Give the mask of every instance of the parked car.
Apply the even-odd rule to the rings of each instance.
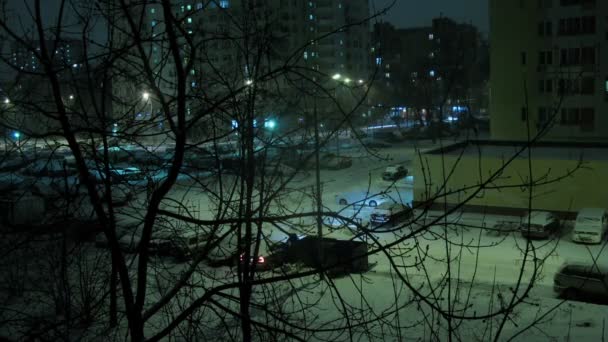
[[[399,203],[389,202],[385,202],[374,208],[370,217],[370,223],[372,227],[391,228],[395,225],[413,217],[413,212],[412,208],[407,205]]]
[[[116,184],[111,187],[112,204],[115,206],[123,206],[127,205],[129,201],[133,199],[134,195],[132,191],[128,186],[120,184]],[[99,195],[102,199],[102,201],[105,201],[105,186],[99,185],[98,187],[99,191]]]
[[[608,299],[608,267],[603,265],[580,263],[564,263],[557,272],[554,277],[554,290],[556,294],[563,297],[572,299],[587,296],[596,299],[600,298],[604,299]]]
[[[408,175],[408,171],[405,167],[400,165],[395,165],[397,166],[388,166],[385,170],[382,175],[382,179],[386,181],[395,181],[404,177]]]
[[[522,235],[523,236],[529,238],[547,238],[556,233],[560,226],[559,220],[553,213],[545,211],[532,211],[522,219],[519,229]]]
[[[332,153],[321,155],[319,161],[320,165],[320,168],[325,169],[332,170],[336,170],[348,168],[352,166],[352,158],[347,156],[338,156]],[[314,159],[313,158],[311,164],[314,168]]]
[[[172,232],[168,231],[156,233],[150,241],[150,246],[154,253],[165,256],[172,256],[179,260],[184,260],[195,257],[199,253],[204,250],[205,246],[209,243],[210,235],[204,232],[195,230],[189,230],[182,232]]]
[[[266,163],[260,169],[264,176],[269,177],[277,177],[290,176],[296,173],[296,169],[281,163]]]
[[[384,202],[391,200],[387,195],[381,194],[374,194],[369,192],[363,191],[347,192],[336,195],[336,200],[337,204],[341,205],[366,206],[375,207]]]
[[[213,267],[227,266],[236,267],[239,263],[242,267],[245,262],[243,252],[243,248],[238,247],[236,231],[234,233],[227,236],[210,250],[207,256],[208,264]],[[251,256],[249,261],[251,265],[256,264],[256,271],[266,271],[282,265],[281,248],[277,248],[272,242],[262,239],[260,242],[257,256]]]
[[[602,208],[585,208],[578,211],[572,235],[572,241],[582,243],[600,243],[605,236],[608,226],[608,215],[606,209]]]
[[[35,161],[27,166],[23,169],[22,173],[26,175],[42,177],[62,177],[66,175],[70,175],[74,173],[72,168],[69,168],[64,158],[53,158],[51,159],[43,159]]]

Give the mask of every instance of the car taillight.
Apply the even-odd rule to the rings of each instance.
[[[263,256],[259,256],[257,262],[258,264],[262,264],[265,263],[265,258]],[[239,258],[242,263],[243,260],[243,255],[245,254],[241,254]],[[251,259],[250,259],[253,264],[254,259],[252,256]]]

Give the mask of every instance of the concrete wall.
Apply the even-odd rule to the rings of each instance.
[[[466,206],[473,211],[487,210],[491,212],[505,212],[518,213],[528,210],[528,198],[530,194],[530,188],[522,184],[530,180],[527,154],[514,160],[505,167],[488,187],[476,193],[480,188],[479,184],[486,182],[492,175],[503,167],[504,163],[503,159],[495,157],[464,156],[460,159],[457,155],[423,154],[422,160],[416,160],[413,167],[414,183],[414,203],[424,203],[438,194],[442,195],[435,201],[435,205],[442,205],[444,198],[452,206],[466,201]],[[568,213],[573,213],[584,207],[599,207],[608,208],[608,189],[605,185],[608,174],[608,160],[585,160],[583,167],[578,169],[569,177],[560,181],[533,187],[532,194],[532,208]],[[543,182],[558,178],[577,168],[578,160],[542,159],[533,157],[532,168],[533,179]]]

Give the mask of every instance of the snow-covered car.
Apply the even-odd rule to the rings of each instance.
[[[579,243],[601,243],[608,231],[608,211],[603,208],[583,208],[578,211],[572,235],[572,241]]]
[[[27,175],[41,177],[60,177],[73,174],[73,169],[68,167],[65,159],[61,158],[55,158],[49,159],[37,160],[25,167],[22,171],[23,175]]]
[[[394,165],[396,166],[390,166],[386,167],[386,168],[382,175],[382,179],[386,181],[395,181],[404,177],[408,174],[408,170],[403,166],[399,165]]]
[[[591,263],[564,263],[558,270],[554,277],[554,290],[557,295],[570,299],[577,299],[582,296],[594,299],[608,299],[608,289],[606,285],[608,282],[608,268],[603,265]]]
[[[413,212],[412,208],[405,204],[388,202],[384,202],[375,208],[370,216],[370,223],[372,227],[391,228],[396,224],[399,224],[413,217]]]
[[[109,170],[109,174],[110,182],[114,184],[125,183],[136,183],[145,180],[145,175],[141,169],[132,166],[110,165]],[[88,161],[87,166],[89,170],[90,177],[97,183],[103,183],[107,177],[105,171],[103,164],[96,164],[92,161]]]
[[[558,231],[560,223],[558,218],[552,213],[544,211],[532,211],[522,219],[521,224],[519,228],[522,236],[530,238],[547,238]]]

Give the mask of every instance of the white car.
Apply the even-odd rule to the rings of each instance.
[[[357,192],[348,192],[336,195],[336,200],[337,204],[345,206],[349,205],[356,206],[364,206],[375,207],[384,202],[391,200],[387,195],[363,191]]]
[[[373,226],[382,226],[388,228],[392,228],[393,225],[398,224],[404,221],[413,217],[413,212],[412,208],[405,204],[397,203],[385,202],[375,208],[370,216],[370,224]]]
[[[578,211],[572,235],[572,241],[582,243],[601,243],[608,229],[608,210],[601,208],[584,208]]]

